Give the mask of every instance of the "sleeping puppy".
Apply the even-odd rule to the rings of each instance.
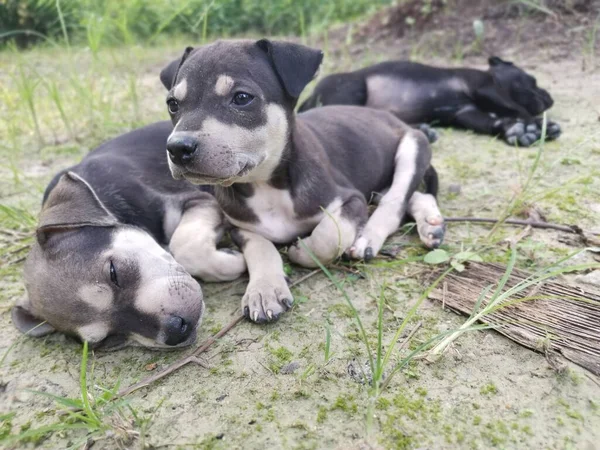
[[[553,100],[547,91],[537,86],[536,79],[512,63],[493,56],[489,60],[489,70],[439,68],[406,61],[388,61],[353,72],[328,75],[318,83],[310,97],[300,106],[299,113],[318,106],[335,105],[358,105],[388,110],[404,121],[411,124],[431,123],[437,125],[469,129],[482,134],[499,136],[510,145],[529,146],[540,139],[542,124],[538,116],[553,106]],[[560,125],[549,121],[547,127],[547,139],[556,139],[561,133]]]
[[[443,219],[436,203],[437,175],[431,164],[431,152],[426,137],[386,111],[350,106],[328,106],[295,116],[294,111],[299,95],[316,73],[323,56],[320,51],[298,44],[264,40],[220,41],[195,49],[189,48],[161,72],[161,79],[168,91],[167,104],[174,126],[165,148],[173,178],[200,184],[215,184],[215,196],[230,222],[238,228],[232,236],[242,249],[251,279],[242,301],[242,311],[256,323],[275,319],[292,305],[292,297],[285,281],[281,258],[273,244],[290,244],[288,256],[292,262],[308,268],[329,263],[344,253],[353,258],[367,260],[378,254],[388,236],[397,230],[402,220],[408,215],[415,219],[421,241],[429,248],[440,246],[444,232]],[[379,194],[381,198],[375,212],[368,218],[367,204]],[[416,191],[422,183],[426,192]]]
[[[167,122],[160,122],[126,134],[104,144],[87,155],[81,163],[56,175],[46,190],[35,241],[24,266],[24,276],[28,297],[19,301],[12,311],[13,322],[18,329],[34,336],[42,336],[56,330],[89,342],[94,348],[115,349],[130,344],[162,348],[182,347],[194,342],[204,309],[202,290],[193,276],[209,281],[233,280],[246,270],[241,253],[218,250],[216,246],[223,232],[223,217],[214,197],[202,188],[172,179],[164,155],[164,147],[173,127]]]

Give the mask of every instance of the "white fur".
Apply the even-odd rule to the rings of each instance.
[[[212,204],[195,207],[185,212],[171,239],[169,247],[176,261],[183,266],[188,273],[205,281],[228,281],[236,279],[245,272],[246,266],[243,256],[238,253],[232,254],[217,250],[218,228],[222,226],[222,217],[216,201]]]
[[[113,295],[111,287],[104,283],[98,283],[94,285],[84,285],[79,288],[77,294],[80,299],[99,312],[107,311],[113,306]]]
[[[222,74],[217,79],[215,86],[215,92],[217,95],[224,96],[229,95],[234,85],[234,80],[230,76]]]
[[[318,267],[317,263],[313,258],[313,256],[322,263],[326,264],[341,256],[355,240],[357,232],[356,222],[348,218],[342,216],[342,203],[340,199],[336,199],[327,209],[327,213],[322,215],[322,219],[312,232],[309,237],[302,239],[301,243],[289,248],[288,255],[291,261],[302,266],[311,268]]]
[[[184,79],[174,87],[173,92],[173,96],[179,101],[180,101],[184,100],[187,95],[187,81],[188,80]]]
[[[410,185],[414,177],[416,169],[416,161],[419,149],[418,144],[413,131],[409,131],[401,141],[395,159],[395,168],[393,182],[389,189],[379,202],[378,206],[369,219],[365,227],[351,249],[351,255],[356,258],[363,258],[367,247],[371,247],[374,255],[378,253],[387,237],[398,229],[406,210],[407,196]]]
[[[76,330],[82,340],[87,341],[90,343],[95,343],[100,341],[106,337],[109,331],[109,327],[107,324],[100,322],[96,322],[86,325],[80,327]]]
[[[203,123],[201,129],[190,134],[198,139],[200,146],[208,151],[214,152],[215,167],[219,167],[219,162],[228,161],[226,170],[232,174],[230,178],[221,182],[227,186],[239,181],[243,183],[265,181],[269,180],[274,170],[279,163],[288,139],[288,131],[289,127],[284,109],[278,104],[267,104],[266,109],[267,120],[265,125],[252,129],[232,124],[224,123],[213,117],[208,117]],[[169,165],[172,175],[176,179],[185,178],[196,184],[215,182],[210,179],[204,179],[201,175],[188,172],[172,163],[169,158]],[[237,169],[241,170],[248,164],[255,166],[250,172],[242,176],[238,176],[231,169]],[[182,131],[177,131],[177,125],[172,133],[190,133]]]
[[[163,221],[163,229],[167,240],[170,240],[175,230],[180,222],[182,215],[181,208],[179,205],[171,204],[167,203],[167,204]]]
[[[288,190],[277,189],[264,182],[253,184],[255,194],[247,200],[247,205],[260,220],[256,223],[247,223],[228,217],[229,221],[235,225],[258,234],[275,243],[290,243],[299,236],[309,233],[323,219],[323,211],[309,218],[299,218],[295,212],[293,200]],[[326,211],[334,211],[340,207],[341,201],[337,199],[325,207]]]

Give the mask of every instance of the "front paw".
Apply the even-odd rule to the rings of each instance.
[[[521,147],[529,147],[539,140],[541,134],[535,123],[527,124],[518,121],[506,126],[503,136],[504,140],[510,145],[517,145]]]
[[[263,323],[269,321],[277,320],[282,313],[290,309],[293,303],[293,297],[289,289],[284,277],[265,277],[254,280],[251,280],[242,299],[242,309],[244,316],[257,323]]]
[[[561,135],[562,131],[560,126],[558,123],[548,120],[546,127],[546,140],[555,140]],[[540,131],[540,136],[543,125],[543,118],[537,118],[535,122]]]
[[[420,239],[427,248],[432,249],[438,248],[443,242],[446,227],[442,215],[434,215],[417,222],[417,228]]]

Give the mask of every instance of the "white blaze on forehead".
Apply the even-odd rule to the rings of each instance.
[[[230,93],[232,89],[234,84],[234,80],[229,76],[224,74],[219,76],[215,85],[215,90],[216,94],[221,96],[225,96]]]
[[[187,93],[187,81],[188,80],[184,79],[176,85],[173,91],[173,94],[176,99],[180,101],[184,99],[186,97]]]
[[[113,250],[120,252],[125,256],[134,255],[134,252],[139,251],[143,251],[143,256],[158,257],[163,258],[169,254],[146,232],[138,229],[130,228],[125,228],[117,232],[113,241]]]
[[[91,324],[85,325],[80,327],[76,330],[82,340],[87,341],[91,343],[95,343],[100,341],[106,337],[109,331],[109,328],[107,324],[100,322],[96,322]]]
[[[106,283],[99,283],[95,284],[85,285],[80,287],[77,293],[80,299],[100,312],[109,310],[111,308],[113,301],[113,294],[111,289]]]

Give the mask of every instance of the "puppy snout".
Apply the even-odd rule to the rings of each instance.
[[[167,140],[167,151],[172,162],[179,165],[185,165],[191,161],[198,147],[198,143],[196,139],[190,136],[182,135],[178,136],[174,135]]]
[[[167,321],[165,325],[166,337],[165,344],[174,346],[183,342],[188,339],[192,332],[194,327],[190,322],[183,318],[178,316],[171,316]]]

